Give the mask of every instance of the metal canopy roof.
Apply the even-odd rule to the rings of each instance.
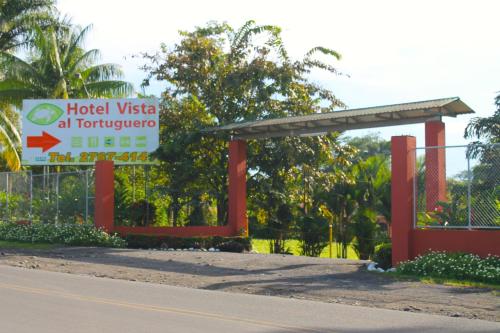
[[[229,124],[224,126],[206,129],[205,132],[217,133],[224,132],[231,134],[235,139],[255,139],[288,136],[305,136],[320,135],[336,131],[341,132],[349,130],[420,123],[445,116],[457,117],[457,115],[474,113],[474,111],[457,97],[390,105],[380,106],[314,114],[309,115],[252,121]]]

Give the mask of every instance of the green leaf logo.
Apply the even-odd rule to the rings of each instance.
[[[43,103],[38,105],[29,112],[26,118],[31,122],[38,125],[49,125],[53,123],[57,120],[63,115],[64,111],[59,107],[52,104],[47,103]]]

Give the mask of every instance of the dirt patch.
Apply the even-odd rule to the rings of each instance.
[[[188,287],[242,293],[268,295],[408,311],[430,313],[451,316],[500,321],[500,296],[487,289],[426,284],[412,281],[400,281],[384,275],[366,271],[365,262],[361,261],[302,257],[285,255],[244,254],[199,252],[175,252],[143,250],[94,248],[59,248],[51,250],[0,250],[0,264],[53,271]]]

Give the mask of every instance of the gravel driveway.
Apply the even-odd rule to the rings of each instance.
[[[241,254],[217,252],[160,251],[146,250],[68,247],[49,250],[26,250],[0,249],[0,264],[53,271],[180,286],[240,293],[268,295],[391,309],[438,314],[442,315],[500,321],[500,297],[497,291],[478,288],[444,286],[411,281],[400,281],[379,273],[367,272],[363,261],[303,257],[284,255],[254,254]]]

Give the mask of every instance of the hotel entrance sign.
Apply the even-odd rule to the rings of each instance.
[[[70,165],[93,164],[99,160],[110,160],[118,164],[148,164],[153,163],[150,154],[158,148],[159,142],[159,105],[157,99],[91,99],[87,100],[76,99],[72,100],[24,100],[22,109],[23,145],[22,164],[27,165]]]

